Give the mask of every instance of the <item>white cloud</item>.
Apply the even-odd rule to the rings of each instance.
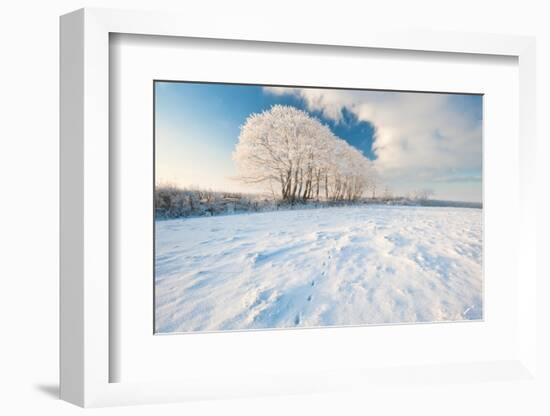
[[[339,122],[344,108],[355,115],[359,120],[371,123],[375,129],[373,148],[376,159],[375,163],[382,176],[391,184],[397,187],[404,186],[412,181],[427,183],[445,177],[464,176],[464,172],[480,172],[482,160],[482,136],[481,123],[476,114],[457,105],[456,98],[448,94],[390,92],[295,88],[269,87],[265,90],[275,95],[290,94],[302,98],[309,110],[321,112],[323,116]]]

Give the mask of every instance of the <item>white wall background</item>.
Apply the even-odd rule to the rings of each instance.
[[[64,0],[7,0],[0,9],[0,115],[0,176],[2,195],[0,207],[0,277],[2,284],[0,295],[0,414],[76,414],[83,410],[56,399],[58,374],[58,16],[83,6],[146,9],[177,10],[195,14],[207,24],[209,15],[216,13],[231,19],[236,15],[245,15],[249,18],[280,22],[282,31],[289,24],[301,25],[306,32],[310,22],[326,22],[327,31],[335,31],[342,25],[432,28],[442,30],[536,35],[538,43],[538,156],[540,200],[539,214],[543,213],[548,205],[550,172],[548,159],[550,130],[547,121],[550,116],[550,32],[545,1],[465,0],[450,2],[431,0],[389,0],[376,2],[281,0],[270,2],[236,0],[192,2],[161,0],[89,0],[85,2]],[[550,386],[546,377],[546,385],[526,383],[520,386],[503,383],[476,385],[458,384],[426,387],[388,386],[384,393],[378,395],[341,393],[327,395],[254,399],[93,410],[97,414],[221,414],[364,414],[500,414],[550,414],[550,406],[547,399]],[[539,302],[540,313],[546,323],[540,324],[540,358],[543,378],[550,374],[548,360],[543,351],[549,351],[550,306]],[[550,276],[548,262],[542,263],[548,245],[549,223],[547,218],[539,218],[539,275]],[[543,279],[537,290],[540,294],[549,293],[550,285]]]

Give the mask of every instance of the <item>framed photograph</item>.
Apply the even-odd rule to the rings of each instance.
[[[61,17],[61,397],[82,407],[322,391],[379,386],[386,382],[524,380],[535,375],[535,293],[533,196],[534,39],[524,37],[439,33],[345,33],[327,39],[320,27],[305,35],[296,27],[282,33],[273,25],[236,35],[228,24],[209,29],[187,16],[86,9]],[[510,238],[501,238],[505,226]]]
[[[155,334],[192,332],[479,320],[483,319],[482,238],[482,95],[191,82],[154,80],[155,209]]]

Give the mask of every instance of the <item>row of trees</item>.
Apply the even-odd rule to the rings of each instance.
[[[276,105],[261,114],[251,114],[241,128],[238,144],[233,154],[233,158],[239,170],[239,179],[249,184],[265,184],[284,201],[291,202],[312,200],[343,201],[356,201],[369,191],[372,197],[376,196],[377,176],[372,163],[359,151],[333,134],[329,128],[305,112],[290,106]]]
[[[198,188],[181,188],[172,184],[156,184],[154,196],[155,215],[157,219],[166,218],[192,217],[225,215],[239,213],[262,212],[293,208],[298,206],[303,207],[320,208],[346,205],[350,202],[344,200],[333,200],[308,201],[304,204],[289,203],[278,198],[271,198],[264,194],[246,194],[234,192],[220,192]],[[480,207],[479,204],[454,203],[442,201],[429,201],[430,190],[418,190],[410,193],[406,196],[392,196],[390,189],[386,187],[379,192],[380,196],[375,199],[371,197],[363,199],[352,204],[366,204],[415,205]]]

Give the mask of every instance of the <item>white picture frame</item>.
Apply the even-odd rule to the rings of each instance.
[[[306,32],[295,26],[280,32],[278,24],[260,26],[251,21],[248,27],[240,25],[237,32],[230,22],[220,20],[210,27],[192,16],[102,9],[83,9],[61,17],[61,265],[60,350],[61,398],[81,406],[98,406],[176,401],[204,398],[250,396],[260,394],[315,392],[386,382],[390,380],[433,380],[437,378],[469,380],[475,382],[488,377],[520,380],[536,376],[536,318],[535,219],[530,213],[535,211],[534,184],[535,154],[535,40],[528,37],[460,33],[382,32],[354,29],[329,35],[323,28],[313,26]],[[460,54],[504,55],[517,58],[519,69],[519,171],[518,214],[517,273],[521,270],[517,294],[517,352],[504,360],[417,366],[413,369],[382,368],[363,371],[337,368],[323,378],[313,372],[298,374],[284,373],[245,383],[228,373],[200,377],[196,376],[177,381],[111,382],[110,365],[119,358],[110,347],[113,329],[110,325],[110,313],[113,309],[109,277],[112,264],[109,249],[111,219],[109,202],[110,172],[113,168],[109,153],[109,37],[112,33],[269,42],[284,44],[327,45],[338,47],[375,48]],[[343,336],[333,331],[331,337]]]

